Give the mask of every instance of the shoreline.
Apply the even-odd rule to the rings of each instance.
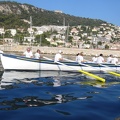
[[[39,47],[31,46],[33,54],[34,53],[35,53],[37,49],[40,49],[43,55],[44,54],[56,54],[60,49],[63,53],[63,55],[76,55],[78,53],[83,52],[84,54],[84,56],[93,56],[97,54],[98,55],[102,53],[103,55],[107,57],[108,56],[111,54],[116,55],[119,57],[120,57],[120,50],[107,50],[91,49],[85,49],[75,48],[71,48],[55,47]],[[1,50],[7,53],[17,53],[15,54],[23,53],[26,49],[28,46],[1,46],[1,48],[0,46]]]

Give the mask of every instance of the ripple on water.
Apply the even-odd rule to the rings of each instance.
[[[75,120],[80,119],[85,120],[89,119],[94,120],[111,120],[113,119],[118,120],[120,115],[120,79],[115,77],[109,77],[111,76],[105,74],[103,75],[106,79],[106,83],[102,83],[98,81],[89,78],[81,74],[75,73],[64,73],[58,74],[55,73],[51,75],[47,71],[47,77],[45,74],[41,75],[36,72],[17,72],[13,71],[15,72],[5,72],[3,75],[3,79],[1,80],[0,93],[0,115],[2,120],[4,114],[4,119],[6,119],[11,118],[12,120],[21,119],[34,119],[38,119],[40,118],[45,120],[49,119],[66,120]]]

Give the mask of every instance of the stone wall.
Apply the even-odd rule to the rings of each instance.
[[[109,56],[110,54],[117,55],[119,58],[120,56],[120,51],[118,50],[105,50],[91,49],[87,49],[73,48],[69,48],[55,47],[36,47],[32,46],[31,48],[32,48],[33,53],[38,49],[40,49],[41,50],[43,54],[55,54],[60,50],[62,50],[63,54],[68,55],[76,55],[78,53],[82,52],[85,54],[83,55],[92,56],[97,54],[98,56],[101,52],[104,56]],[[5,52],[21,52],[21,53],[25,51],[28,46],[1,46],[0,49],[4,51]]]

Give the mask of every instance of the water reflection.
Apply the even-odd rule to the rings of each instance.
[[[0,71],[0,91],[2,89],[1,84],[1,82],[4,71]]]
[[[96,88],[106,88],[110,86],[111,85],[120,84],[119,79],[119,78],[113,79],[116,81],[113,81],[111,80],[105,83],[99,82],[94,80],[90,80],[88,79],[84,76],[80,74],[65,74],[67,73],[58,74],[58,72],[55,76],[55,73],[51,75],[48,73],[47,72],[47,76],[40,77],[37,72],[30,73],[28,72],[25,73],[21,72],[8,72],[4,74],[2,73],[1,72],[0,77],[1,81],[0,90],[3,90],[0,94],[1,94],[0,101],[0,110],[15,110],[20,108],[33,107],[40,107],[44,106],[49,105],[61,104],[74,101],[80,101],[84,100],[93,99],[93,96],[96,94],[100,94],[100,92],[95,90],[88,90],[82,94],[79,90],[81,90],[82,88],[83,87],[83,92],[84,90],[85,86],[92,86]],[[58,113],[69,115],[69,113],[62,111],[56,110],[56,112],[60,112]],[[20,94],[20,91],[24,91],[22,92]],[[7,92],[5,91],[4,90],[7,90]],[[72,87],[72,91],[71,89]],[[77,95],[76,93],[77,91]],[[19,92],[19,96],[18,94]],[[16,96],[17,94],[17,98]]]
[[[52,105],[57,104],[64,103],[76,100],[79,100],[75,97],[70,95],[55,95],[53,96],[49,99],[44,99],[40,98],[37,96],[26,96],[22,98],[15,98],[12,100],[6,100],[0,101],[0,110],[15,110],[20,108],[31,107],[40,107],[48,105]]]
[[[109,77],[109,81],[105,80],[107,81],[105,83],[94,80],[89,79],[83,75],[81,74],[76,73],[60,72],[53,72],[47,71],[42,73],[40,77],[38,72],[19,72],[13,71],[11,72],[1,72],[0,75],[0,90],[7,89],[12,89],[21,87],[18,85],[21,84],[31,84],[31,83],[37,86],[45,86],[43,85],[57,87],[71,85],[87,85],[100,88],[106,88],[110,86],[111,85],[120,84],[119,78],[118,77],[113,79],[113,77]]]
[[[53,80],[53,86],[56,87],[61,86],[61,82],[59,78],[57,77],[53,77],[54,82]]]
[[[83,81],[85,82],[80,82],[81,85],[88,85],[99,88],[107,88],[112,85],[120,84],[120,81],[118,81],[106,82],[107,83],[96,81]]]
[[[57,112],[64,115],[72,115],[68,112],[58,110],[54,110]]]

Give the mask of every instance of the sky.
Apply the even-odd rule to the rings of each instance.
[[[57,10],[59,10],[66,14],[68,14],[79,17],[83,17],[87,18],[98,19],[105,21],[109,23],[111,23],[117,26],[120,26],[120,0],[13,0],[19,3],[26,3],[34,6],[40,8],[52,11]]]

